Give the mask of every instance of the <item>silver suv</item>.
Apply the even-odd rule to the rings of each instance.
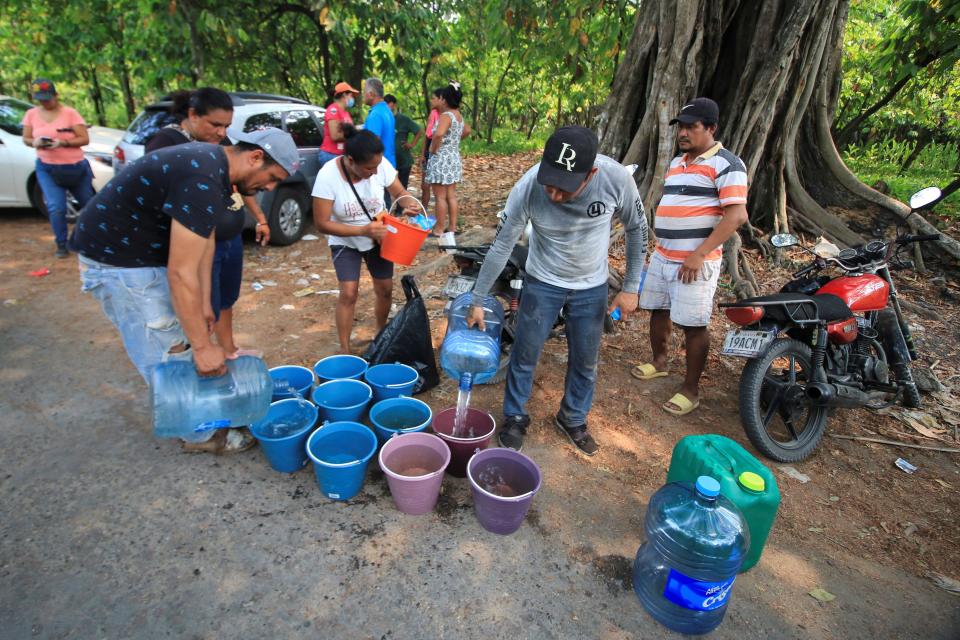
[[[272,245],[288,245],[297,241],[303,234],[311,212],[311,191],[319,168],[318,153],[323,137],[324,109],[297,98],[268,94],[238,92],[229,94],[234,102],[233,126],[249,131],[265,126],[280,128],[292,136],[300,152],[301,164],[299,171],[279,185],[277,189],[258,195],[258,201],[268,220]],[[114,150],[113,168],[118,172],[125,166],[143,155],[146,142],[162,128],[177,120],[168,113],[171,102],[165,97],[159,102],[148,106],[131,124]],[[256,222],[248,212],[244,228],[253,228]]]

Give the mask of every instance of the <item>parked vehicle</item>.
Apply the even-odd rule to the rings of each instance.
[[[24,144],[22,138],[23,133],[21,124],[24,114],[34,105],[8,96],[0,95],[0,207],[34,207],[46,217],[46,210],[40,189],[35,176],[36,149]],[[123,132],[105,127],[93,126],[88,129],[90,142],[83,150],[93,172],[93,185],[95,190],[102,188],[113,176],[114,172],[111,161],[113,148]],[[75,202],[71,197],[68,201],[68,220],[76,216]]]
[[[741,327],[726,333],[722,353],[747,358],[741,378],[739,394],[740,417],[748,438],[763,454],[778,462],[796,462],[811,456],[821,440],[831,411],[838,408],[880,409],[898,401],[908,407],[918,407],[921,400],[909,366],[917,356],[908,325],[901,310],[890,268],[910,266],[898,253],[912,243],[939,239],[939,234],[922,235],[900,235],[891,241],[875,240],[858,247],[845,249],[831,257],[814,254],[814,260],[800,271],[776,294],[719,304],[729,319]],[[915,211],[939,199],[940,190],[932,186],[913,195],[910,205]],[[779,233],[770,240],[776,248],[800,245],[796,236]],[[829,267],[837,269],[838,275],[820,274]]]
[[[276,190],[259,194],[258,201],[268,220],[272,245],[288,245],[300,239],[311,216],[311,192],[316,175],[319,170],[318,151],[322,142],[325,109],[300,99],[279,95],[243,92],[229,93],[234,103],[233,126],[248,131],[267,126],[279,128],[289,133],[293,138],[301,155],[301,166],[299,171],[279,185]],[[122,139],[115,147],[113,166],[118,171],[142,156],[146,142],[161,129],[176,120],[168,111],[171,104],[169,96],[149,106],[131,123]],[[247,212],[245,228],[253,228],[257,221]]]

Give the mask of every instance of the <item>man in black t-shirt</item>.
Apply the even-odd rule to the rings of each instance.
[[[191,143],[150,152],[115,177],[82,211],[71,238],[71,246],[79,255],[83,290],[93,294],[121,335],[128,355],[149,385],[153,367],[170,357],[191,357],[200,375],[221,375],[225,370],[225,351],[210,339],[214,316],[210,301],[211,270],[215,238],[214,229],[224,216],[244,215],[232,204],[233,185],[243,196],[272,189],[299,168],[299,156],[291,137],[278,129],[269,128],[237,135],[237,145],[226,147],[204,143]]]

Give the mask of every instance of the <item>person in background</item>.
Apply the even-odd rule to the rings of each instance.
[[[390,162],[391,166],[396,167],[395,140],[395,119],[392,111],[384,101],[384,85],[380,79],[372,77],[365,80],[364,85],[364,102],[370,109],[364,122],[364,129],[379,137],[384,147],[383,157]]]
[[[456,185],[462,181],[462,163],[459,151],[460,140],[470,134],[470,127],[464,121],[459,109],[462,97],[459,83],[451,82],[446,86],[435,90],[436,102],[440,116],[431,140],[430,158],[427,164],[426,179],[431,186],[436,198],[436,210],[437,228],[457,234],[457,222],[458,208]]]
[[[94,195],[92,170],[81,148],[90,142],[85,120],[76,110],[60,103],[54,83],[46,79],[36,79],[31,86],[32,97],[41,104],[27,111],[23,119],[23,142],[37,150],[36,174],[55,239],[55,254],[59,259],[68,257],[67,190],[71,193],[82,208]]]
[[[318,172],[312,194],[314,222],[320,231],[326,233],[339,285],[339,297],[336,307],[335,318],[341,353],[350,353],[350,338],[358,296],[361,262],[365,262],[373,282],[375,297],[375,316],[377,333],[386,325],[392,302],[393,263],[380,256],[380,242],[386,232],[386,225],[377,217],[385,211],[384,192],[388,192],[397,199],[410,195],[398,181],[396,169],[384,158],[384,145],[379,137],[368,131],[358,131],[350,125],[344,125],[345,141],[344,155],[333,162],[329,162]],[[412,216],[417,213],[412,197],[405,213]]]
[[[719,107],[712,99],[700,97],[684,105],[670,124],[678,124],[677,141],[682,154],[673,159],[665,176],[663,195],[656,209],[655,221],[656,249],[651,258],[640,301],[640,308],[652,311],[649,327],[653,361],[636,366],[631,372],[634,377],[645,380],[666,376],[669,342],[674,323],[685,330],[686,374],[682,386],[662,407],[665,412],[684,416],[699,407],[699,385],[710,347],[709,323],[721,268],[722,246],[749,218],[746,207],[748,180],[744,162],[713,139],[718,127]]]
[[[238,134],[235,146],[225,146],[196,142],[164,148],[146,154],[114,177],[83,209],[71,236],[71,248],[78,253],[82,290],[92,294],[120,334],[128,356],[149,386],[154,368],[166,360],[191,358],[199,376],[218,376],[226,372],[224,349],[210,339],[215,319],[211,303],[211,270],[214,253],[214,228],[222,216],[242,217],[240,210],[232,211],[234,186],[245,196],[272,189],[299,169],[299,155],[290,135],[274,128]],[[217,429],[207,442],[183,444],[186,451],[232,452],[252,447],[252,436],[244,429]]]
[[[541,162],[528,170],[512,189],[506,202],[504,223],[484,261],[474,288],[474,305],[480,304],[506,263],[529,220],[533,226],[523,288],[508,369],[503,406],[505,422],[498,436],[500,446],[521,450],[530,419],[526,411],[541,350],[561,310],[565,309],[565,329],[569,351],[563,399],[553,425],[582,453],[592,457],[599,448],[588,430],[586,419],[592,405],[605,314],[618,307],[623,317],[637,309],[640,278],[647,246],[647,224],[638,190],[630,171],[611,158],[597,154],[598,139],[594,132],[581,127],[562,127],[547,140]],[[608,308],[608,255],[611,228],[617,218],[624,225],[627,263],[622,290]],[[473,305],[467,324],[484,326],[484,309]]]
[[[401,185],[407,190],[410,174],[414,161],[410,150],[417,146],[423,133],[419,125],[406,115],[398,112],[398,106],[396,97],[389,93],[384,99],[394,115],[396,136],[395,147],[397,162],[396,168]],[[408,142],[410,134],[414,135],[413,140]]]
[[[323,139],[319,154],[319,160],[321,168],[327,161],[340,157],[343,153],[345,140],[342,128],[344,124],[353,125],[352,117],[348,110],[355,106],[355,97],[361,93],[346,82],[340,82],[334,87],[333,100],[326,108],[324,116],[324,126]]]
[[[424,206],[430,208],[431,188],[429,183],[426,179],[426,169],[429,159],[432,136],[437,124],[439,117],[439,112],[436,108],[437,97],[431,93],[429,100],[431,108],[424,129],[425,136],[421,158],[421,200]]]
[[[145,147],[147,153],[163,148],[195,141],[219,144],[228,140],[226,132],[232,121],[234,108],[231,96],[220,89],[206,87],[192,91],[180,91],[173,94],[170,113],[181,118],[179,122],[164,127],[149,140]],[[240,295],[243,265],[243,245],[242,234],[244,219],[241,215],[227,215],[218,220],[215,229],[215,252],[212,268],[211,301],[216,320],[214,330],[218,343],[231,359],[242,351],[235,345],[233,326],[233,308]],[[269,242],[270,230],[266,218],[255,196],[248,195],[234,203],[234,207],[244,206],[257,221],[255,229],[255,240],[265,246]]]

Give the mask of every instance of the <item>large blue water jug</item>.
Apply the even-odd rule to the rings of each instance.
[[[445,373],[459,382],[464,374],[471,374],[473,384],[481,384],[490,380],[497,372],[500,361],[500,338],[504,316],[503,307],[497,299],[489,295],[483,298],[482,303],[484,314],[485,329],[469,328],[466,323],[469,309],[473,303],[474,293],[468,292],[457,297],[453,302],[448,313],[448,324],[446,334],[440,351],[440,364]]]
[[[226,362],[227,374],[217,377],[199,377],[192,361],[171,361],[157,366],[152,374],[151,394],[155,436],[162,438],[179,438],[191,442],[204,441],[209,438],[213,429],[249,425],[263,418],[269,409],[274,384],[262,359],[252,356],[241,356]]]
[[[736,506],[720,494],[720,482],[708,476],[700,476],[695,483],[681,482],[666,484],[651,497],[646,514],[645,529],[647,541],[638,549],[633,572],[634,589],[639,600],[654,619],[672,630],[687,634],[704,634],[716,628],[724,617],[732,587],[749,546],[749,535],[745,519]]]

